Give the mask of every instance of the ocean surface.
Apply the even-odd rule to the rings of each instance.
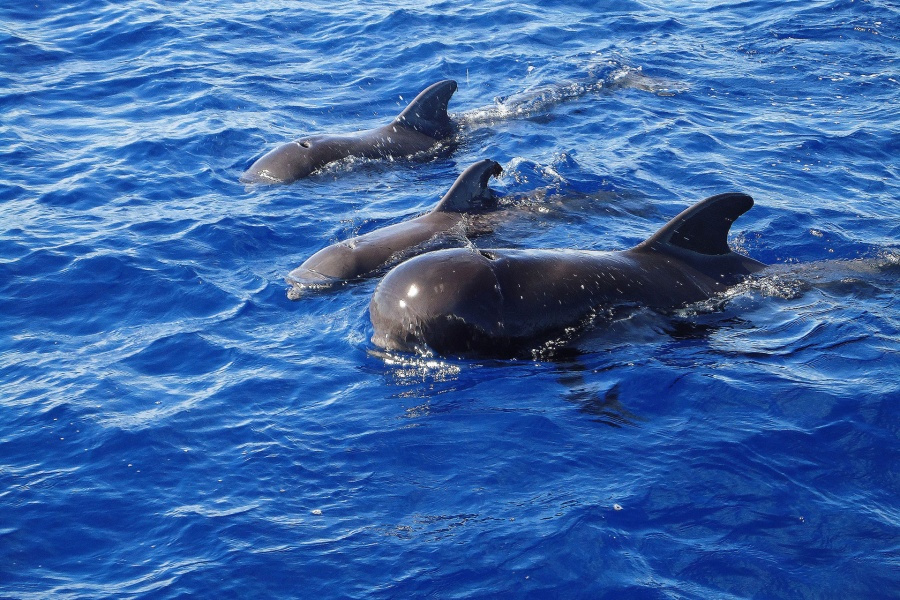
[[[427,2],[51,2],[37,0],[0,7],[0,598],[898,598],[900,587],[900,10],[896,2],[853,0]],[[721,297],[665,315],[640,310],[512,361],[383,354],[372,344],[368,305],[378,278],[290,301],[283,276],[327,244],[420,214],[432,207],[464,168],[483,157],[500,161],[505,173],[492,183],[506,209],[490,234],[472,241],[478,247],[624,249],[637,244],[694,201],[726,190],[751,193],[757,204],[732,227],[732,247],[772,267]],[[238,177],[262,153],[307,133],[351,132],[387,124],[424,87],[445,78],[460,84],[449,105],[460,134],[440,151],[411,158],[342,161],[291,185],[245,186]]]

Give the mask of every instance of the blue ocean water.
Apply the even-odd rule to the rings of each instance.
[[[900,313],[896,299],[900,271],[900,73],[900,8],[885,0],[701,2],[660,1],[476,3],[136,2],[37,2],[0,7],[0,215],[0,596],[12,598],[235,597],[894,598],[900,589]],[[376,279],[291,302],[282,277],[315,251],[337,240],[410,217],[433,206],[463,168],[484,157],[499,161],[506,171],[492,186],[507,197],[507,214],[478,246],[623,249],[638,243],[692,202],[725,190],[751,193],[757,205],[733,227],[732,246],[774,267],[722,298],[669,315],[638,311],[528,360],[467,360],[382,355],[373,347],[367,309]],[[387,123],[426,85],[449,77],[460,83],[449,107],[462,129],[454,148],[423,159],[343,162],[290,186],[243,186],[237,177],[261,153],[305,133],[354,131]]]

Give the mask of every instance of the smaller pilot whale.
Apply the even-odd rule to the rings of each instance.
[[[708,198],[682,212],[648,239],[630,250],[615,252],[577,250],[455,249],[441,250],[420,255],[393,268],[377,286],[368,308],[374,328],[373,343],[386,350],[454,355],[477,354],[509,355],[535,347],[534,342],[548,339],[578,325],[599,309],[638,305],[661,311],[669,310],[712,297],[766,266],[730,250],[726,239],[732,223],[754,204],[750,195],[729,192]]]
[[[472,229],[469,217],[470,213],[493,209],[496,205],[496,195],[488,186],[489,178],[502,172],[501,166],[493,160],[485,159],[470,166],[461,174],[433,210],[416,218],[389,226],[331,245],[317,252],[289,274],[286,280],[292,287],[288,295],[293,299],[299,298],[303,289],[331,287],[339,283],[372,274],[393,259],[462,224],[465,236],[477,233]]]
[[[457,88],[457,83],[451,79],[433,84],[424,90],[390,123],[382,127],[350,134],[338,135],[312,135],[277,147],[256,160],[240,179],[243,183],[289,183],[307,176],[329,163],[352,156],[366,158],[405,157],[430,149],[438,142],[452,135],[457,128],[447,113],[448,102]]]

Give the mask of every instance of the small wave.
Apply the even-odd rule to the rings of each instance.
[[[493,105],[469,111],[456,116],[462,127],[472,128],[518,118],[525,118],[548,112],[557,105],[593,94],[603,93],[621,89],[636,89],[660,95],[673,95],[687,90],[686,84],[666,79],[649,76],[643,73],[642,67],[632,67],[612,61],[602,65],[589,67],[586,71],[586,75],[582,78],[532,88],[510,96],[496,98]]]
[[[426,355],[409,355],[370,349],[369,354],[382,359],[388,370],[386,375],[398,385],[406,385],[425,382],[451,381],[458,377],[461,371],[461,366],[452,362]]]
[[[868,291],[887,292],[896,290],[897,270],[900,265],[900,254],[892,250],[886,250],[879,257],[847,260],[823,261],[800,264],[771,266],[730,291],[725,296],[732,297],[749,292],[758,292],[764,296],[785,299],[795,299],[815,288],[853,295],[868,295]]]

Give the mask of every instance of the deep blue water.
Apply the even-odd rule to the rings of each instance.
[[[0,207],[0,596],[9,598],[238,597],[892,598],[900,591],[900,313],[896,298],[900,273],[900,8],[888,1],[609,2],[439,3],[145,2],[37,2],[0,7]],[[506,196],[509,212],[477,246],[623,249],[638,243],[690,203],[723,190],[750,192],[757,205],[733,227],[732,246],[775,267],[720,299],[665,316],[640,311],[580,336],[565,350],[513,361],[450,360],[376,353],[367,309],[376,279],[291,302],[282,277],[315,251],[337,240],[412,216],[433,206],[463,168],[490,157],[506,168],[493,187]],[[260,154],[303,133],[354,131],[387,123],[421,88],[446,77],[460,82],[449,108],[463,127],[455,150],[416,160],[344,162],[290,186],[243,186],[237,177]]]

